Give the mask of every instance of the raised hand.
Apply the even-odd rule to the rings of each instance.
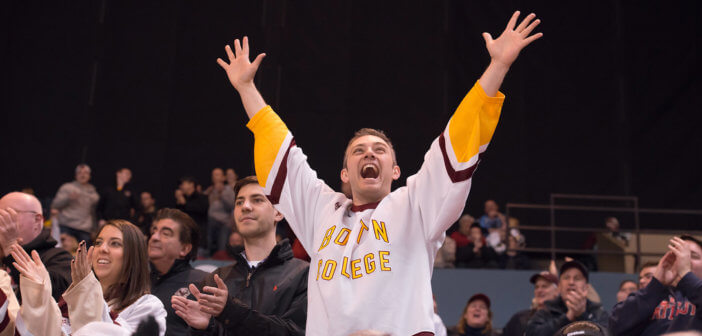
[[[240,91],[244,86],[252,84],[255,75],[262,61],[266,54],[262,53],[257,56],[253,62],[250,62],[249,57],[249,48],[248,39],[246,35],[243,39],[243,47],[238,39],[235,39],[234,44],[234,53],[229,45],[224,46],[229,60],[229,64],[220,58],[217,59],[217,63],[225,70],[230,81],[234,88]]]
[[[75,258],[71,261],[71,271],[72,285],[76,285],[82,280],[91,272],[92,268],[91,261],[94,248],[92,246],[87,250],[85,241],[81,241],[77,250]]]
[[[31,258],[22,247],[17,244],[13,244],[10,248],[11,253],[15,261],[13,264],[16,269],[26,278],[37,283],[43,283],[44,279],[48,277],[48,272],[35,249],[30,253],[32,254]]]
[[[662,284],[666,286],[671,286],[677,277],[677,272],[673,267],[676,261],[676,255],[672,251],[668,251],[660,260],[657,266],[653,276]]]
[[[171,303],[176,315],[180,317],[190,326],[195,329],[203,330],[207,328],[211,315],[201,311],[199,303],[196,301],[190,300],[184,297],[178,296],[172,296]]]
[[[492,36],[488,32],[483,33],[487,48],[493,62],[496,62],[509,68],[516,59],[522,49],[534,41],[542,37],[543,33],[539,33],[529,36],[535,27],[540,23],[539,19],[534,20],[535,14],[529,14],[517,27],[516,25],[520,12],[516,11],[512,16],[508,23],[506,28],[498,38],[493,40]]]
[[[2,252],[4,256],[10,256],[10,246],[16,243],[21,244],[22,242],[19,236],[20,228],[17,219],[17,212],[13,208],[0,209],[0,252]]]
[[[670,240],[669,249],[675,256],[675,262],[673,266],[674,270],[677,275],[672,285],[676,286],[680,279],[686,275],[687,273],[691,271],[691,251],[689,247],[686,242],[678,237],[674,237]]]
[[[567,297],[563,298],[567,308],[566,316],[567,316],[569,320],[574,321],[586,311],[587,297],[587,286],[583,290],[575,289],[577,290],[568,291],[566,296]]]
[[[218,287],[204,286],[203,291],[212,294],[207,294],[201,293],[192,283],[190,286],[190,291],[197,299],[202,312],[215,316],[219,316],[227,303],[228,295],[228,289],[226,285],[216,273],[213,277]]]

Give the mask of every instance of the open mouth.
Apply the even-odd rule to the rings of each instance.
[[[369,163],[363,166],[361,170],[361,177],[365,179],[367,178],[374,179],[378,177],[379,175],[379,170],[377,166],[373,164]]]
[[[97,262],[97,264],[101,265],[108,264],[109,264],[109,261],[105,259],[98,259]]]

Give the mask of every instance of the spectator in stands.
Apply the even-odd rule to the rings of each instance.
[[[57,218],[59,223],[61,232],[69,233],[74,236],[80,241],[86,241],[90,246],[91,235],[95,222],[94,211],[99,200],[99,196],[94,186],[89,183],[91,176],[91,170],[89,166],[85,164],[79,164],[75,170],[75,180],[64,184],[60,187],[51,205],[52,208],[58,210]]]
[[[525,239],[518,229],[510,229],[510,233],[507,240],[508,242],[508,248],[506,252],[500,256],[500,268],[507,269],[531,269],[531,263],[528,257],[522,252],[515,249],[525,248]]]
[[[488,233],[499,230],[506,230],[507,224],[506,218],[503,214],[499,212],[499,208],[497,204],[494,200],[486,200],[484,207],[485,214],[479,219],[480,226],[488,231]]]
[[[454,240],[450,236],[446,236],[442,245],[437,252],[434,262],[434,268],[455,268],[456,252],[456,244]]]
[[[76,254],[79,244],[79,243],[75,237],[69,234],[65,233],[61,233],[60,236],[60,246],[68,252],[74,257]]]
[[[144,190],[140,195],[140,204],[137,212],[135,216],[135,225],[139,227],[147,238],[150,234],[151,226],[155,217],[156,213],[156,209],[155,200],[150,192]]]
[[[226,171],[226,181],[228,186],[233,189],[238,179],[238,175],[237,174],[233,168],[228,168]]]
[[[606,217],[605,222],[606,227],[609,231],[607,234],[615,241],[619,243],[623,247],[628,247],[631,239],[631,233],[622,233],[620,230],[620,223],[616,217]]]
[[[457,247],[464,247],[470,243],[471,239],[471,226],[475,223],[475,219],[471,216],[467,214],[463,214],[459,219],[458,224],[458,229],[449,236],[455,241]]]
[[[545,308],[536,312],[527,324],[526,335],[543,336],[551,336],[561,328],[570,323],[576,321],[590,321],[598,323],[606,327],[609,319],[609,314],[604,310],[600,304],[594,303],[587,299],[589,276],[588,269],[578,261],[571,261],[563,264],[560,269],[559,286],[559,295],[556,299],[545,302]]]
[[[7,269],[15,284],[19,283],[19,272],[12,263],[16,260],[11,256],[10,246],[16,243],[27,251],[37,251],[48,272],[52,288],[51,296],[57,301],[70,284],[71,278],[70,268],[72,257],[66,250],[55,247],[58,242],[50,236],[50,229],[43,229],[43,221],[42,208],[38,199],[31,195],[19,192],[11,192],[0,198],[0,251],[2,255],[2,269]],[[18,298],[21,303],[21,295],[18,294]]]
[[[652,261],[644,263],[641,267],[639,274],[638,289],[642,289],[646,287],[650,282],[653,277],[658,264],[659,263]]]
[[[616,296],[617,300],[617,302],[621,302],[625,300],[629,295],[629,294],[637,291],[638,290],[638,286],[636,282],[632,280],[625,280],[620,283],[619,289]]]
[[[111,322],[123,329],[122,334],[134,332],[141,321],[149,316],[154,316],[159,326],[159,336],[165,335],[166,312],[160,300],[149,293],[148,262],[145,238],[137,227],[124,220],[110,220],[99,230],[94,246],[87,250],[85,242],[81,243],[75,259],[71,266],[72,284],[63,294],[58,304],[49,297],[47,282],[49,275],[34,250],[31,257],[17,245],[13,245],[12,253],[22,273],[20,286],[23,296],[32,297],[23,302],[15,324],[22,335],[28,334],[22,327],[30,329],[32,335],[56,335],[62,331],[66,334],[84,334],[79,329],[92,322]]]
[[[198,224],[201,233],[207,233],[208,213],[209,202],[207,197],[196,190],[197,182],[193,177],[186,176],[181,178],[179,187],[175,192],[176,208],[188,214]],[[200,237],[199,250],[199,255],[208,257],[207,240],[206,234],[202,234]]]
[[[474,223],[470,229],[470,242],[465,247],[457,247],[456,252],[456,267],[479,268],[498,268],[497,255],[493,249],[486,244],[481,227],[478,223]]]
[[[448,329],[448,336],[461,336],[465,335],[484,336],[499,335],[492,329],[492,320],[493,314],[490,308],[490,300],[485,294],[479,293],[473,295],[468,301],[465,307],[457,325]]]
[[[235,257],[237,253],[240,253],[244,246],[243,238],[240,233],[236,231],[232,231],[229,236],[227,244],[225,249],[217,251],[216,253],[212,255],[211,259],[218,260],[223,260],[227,261],[232,260],[236,260]]]
[[[193,268],[189,263],[197,257],[197,245],[199,241],[199,228],[192,218],[183,212],[176,209],[165,208],[158,211],[151,228],[151,235],[148,241],[148,253],[151,269],[151,293],[160,299],[167,311],[166,330],[166,335],[187,335],[189,327],[182,318],[177,316],[171,305],[171,296],[177,296],[186,297],[190,295],[188,287],[190,283],[202,281],[207,273]]]
[[[669,250],[660,260],[649,284],[626,298],[623,302],[616,304],[613,310],[609,326],[615,335],[660,335],[667,332],[693,330],[702,331],[702,321],[700,317],[702,306],[702,243],[697,239],[691,236],[684,235],[671,238],[668,246]]]
[[[558,286],[558,278],[547,271],[544,271],[531,276],[530,281],[534,286],[534,295],[530,309],[520,311],[513,315],[503,329],[503,336],[523,336],[526,330],[527,324],[529,320],[537,311],[545,308],[545,302],[556,299],[559,295]]]
[[[101,190],[100,197],[97,208],[97,212],[99,220],[99,226],[105,225],[106,220],[115,219],[121,219],[128,220],[132,218],[138,205],[136,194],[133,190],[130,183],[132,176],[131,170],[127,168],[121,168],[116,171],[115,182],[112,186],[108,186]]]
[[[236,253],[236,262],[232,265],[220,268],[207,277],[201,290],[191,284],[189,288],[198,301],[176,296],[172,298],[173,309],[192,327],[192,335],[222,335],[226,329],[227,334],[248,335],[304,335],[306,320],[308,263],[293,257],[287,238],[276,245],[275,238],[275,225],[284,218],[271,204],[255,176],[251,176],[238,181],[234,189],[236,197],[234,216],[238,230],[244,239],[244,249]]]
[[[205,190],[204,194],[208,196],[209,203],[208,214],[208,230],[207,234],[208,244],[208,251],[211,255],[216,251],[224,249],[230,232],[231,215],[234,205],[234,201],[233,188],[229,188],[225,185],[226,179],[224,172],[221,168],[213,168],[211,175],[212,185]]]

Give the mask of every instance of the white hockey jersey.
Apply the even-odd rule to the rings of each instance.
[[[307,335],[347,335],[356,331],[370,329],[402,336],[434,331],[431,280],[434,258],[445,236],[445,231],[462,213],[470,188],[472,175],[493,134],[498,121],[504,96],[488,97],[477,82],[464,99],[441,134],[432,144],[418,173],[407,178],[407,185],[392,192],[378,203],[354,206],[351,200],[327,186],[309,166],[305,156],[282,121],[269,106],[256,113],[247,125],[255,135],[255,164],[258,178],[272,202],[285,217],[311,258],[308,289]]]

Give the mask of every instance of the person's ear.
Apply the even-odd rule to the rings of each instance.
[[[181,248],[179,255],[182,258],[184,258],[191,252],[192,248],[192,244],[184,244]]]
[[[349,182],[348,170],[345,168],[343,168],[340,173],[340,177],[342,182],[346,183],[350,183]]]
[[[399,166],[398,165],[394,165],[393,167],[393,171],[392,178],[394,180],[398,180],[401,174],[401,171]]]

